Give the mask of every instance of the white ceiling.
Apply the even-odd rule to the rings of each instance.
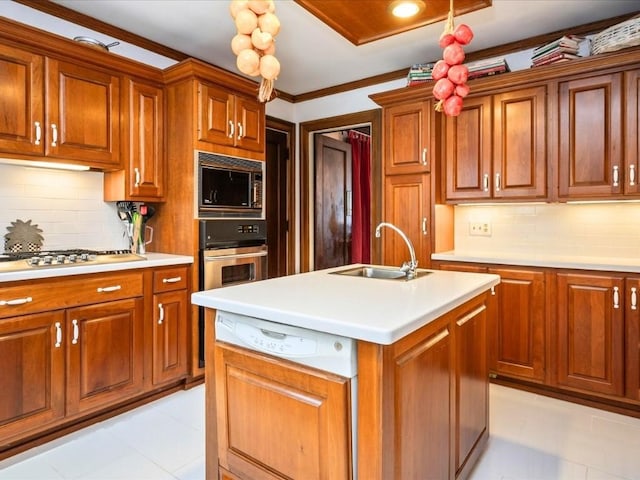
[[[442,22],[360,46],[355,46],[291,0],[276,0],[276,14],[282,25],[281,32],[276,38],[276,56],[283,67],[274,87],[292,96],[406,68],[415,63],[438,60],[442,52],[437,42],[445,26]],[[230,0],[53,0],[59,4],[226,69],[238,73],[235,63],[236,58],[230,48],[230,41],[237,31],[228,10]],[[469,52],[484,49],[640,10],[640,0],[493,0],[493,6],[454,19],[455,24],[466,23],[474,30],[475,36],[471,44],[464,49]],[[118,46],[111,50],[118,54]]]

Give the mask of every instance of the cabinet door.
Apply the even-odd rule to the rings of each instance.
[[[393,224],[403,231],[411,241],[414,247],[419,266],[426,268],[430,265],[431,249],[431,239],[429,223],[430,207],[430,174],[413,174],[385,176],[384,217],[385,221]],[[387,265],[399,265],[410,260],[409,250],[402,238],[395,232],[385,228],[382,232],[383,252],[383,263]]]
[[[622,74],[608,74],[568,81],[559,83],[559,152],[558,156],[559,186],[559,197],[575,197],[579,198],[604,197],[622,192],[622,131],[623,127],[621,103],[622,87]]]
[[[480,301],[470,304],[469,308],[459,314],[454,318],[456,331],[456,438],[456,471],[459,472],[481,437],[488,434],[489,424],[489,389],[487,359],[487,309],[484,295]]]
[[[498,269],[489,269],[489,273],[500,275],[502,281],[495,288],[496,295],[491,297],[494,303],[493,314],[489,316],[489,358],[489,369],[501,375],[518,377],[538,382],[545,382],[545,324],[546,312],[545,279],[543,272],[530,270]]]
[[[636,194],[640,193],[639,183],[640,167],[640,70],[632,70],[625,73],[624,83],[626,87],[625,116],[626,121],[625,150],[624,190],[625,194]]]
[[[0,357],[2,361],[2,371],[0,380],[0,446],[15,436],[23,436],[29,431],[48,426],[64,416],[64,367],[63,314],[58,312],[6,318],[0,321]]]
[[[259,152],[264,152],[265,148],[265,106],[257,100],[241,96],[235,96],[235,103],[236,141],[236,146],[243,149]]]
[[[3,81],[0,93],[0,151],[5,152],[42,155],[44,151],[44,142],[42,138],[44,126],[44,116],[43,57],[8,46],[0,45],[0,77]]]
[[[447,200],[480,199],[490,198],[492,186],[491,109],[491,96],[484,96],[465,99],[463,110],[457,117],[445,117],[445,137],[446,141],[445,158],[445,187]]]
[[[546,86],[512,91],[493,96],[494,115],[493,124],[493,178],[494,182],[493,193],[494,198],[544,198],[547,192],[546,184]]]
[[[105,168],[120,168],[120,90],[120,82],[118,77],[89,68],[48,58],[47,63],[47,105],[46,109],[48,117],[46,151],[48,156],[66,159],[80,160],[87,164],[96,165]]]
[[[624,317],[623,296],[624,282],[622,277],[601,275],[583,275],[564,273],[557,273],[558,305],[557,317],[558,325],[557,345],[558,371],[558,381],[560,385],[592,392],[613,395],[624,395]]]
[[[66,311],[67,371],[67,414],[73,414],[99,408],[122,400],[142,392],[143,388],[143,322],[142,299],[134,298],[70,309]]]
[[[197,104],[198,109],[197,126],[197,140],[204,142],[227,146],[233,146],[235,143],[236,131],[235,116],[234,112],[235,102],[234,95],[227,90],[210,84],[199,82],[197,85],[198,99]]]
[[[384,124],[385,160],[384,171],[385,175],[429,172],[431,164],[430,158],[432,154],[430,150],[431,105],[430,101],[396,105],[384,109]]]
[[[226,344],[215,342],[216,411],[218,426],[218,454],[220,466],[241,478],[280,479],[284,478],[330,480],[351,478],[350,385],[348,379],[310,369]]]
[[[187,307],[188,303],[186,290],[178,290],[154,295],[153,336],[153,367],[152,380],[154,385],[181,378],[187,375]]]
[[[627,278],[625,281],[626,285],[625,294],[625,321],[626,343],[626,396],[633,400],[640,401],[640,278]]]

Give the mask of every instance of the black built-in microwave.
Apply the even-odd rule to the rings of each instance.
[[[196,151],[198,175],[198,218],[264,218],[264,206],[263,197],[265,172],[264,171],[264,162],[260,161]]]

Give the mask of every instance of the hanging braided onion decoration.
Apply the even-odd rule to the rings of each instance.
[[[432,70],[432,78],[436,82],[433,88],[433,95],[438,101],[435,106],[436,111],[443,112],[449,116],[458,116],[462,109],[462,99],[468,95],[469,89],[467,84],[468,74],[468,69],[463,63],[465,56],[462,46],[469,44],[473,37],[473,33],[467,25],[461,24],[454,28],[454,23],[453,19],[454,13],[453,0],[450,0],[450,9],[444,31],[440,37],[439,44],[443,50],[443,59],[436,62]]]
[[[235,23],[237,31],[231,42],[231,49],[237,57],[236,64],[239,71],[250,76],[262,76],[258,96],[259,102],[267,102],[272,98],[274,82],[280,71],[280,63],[274,55],[275,51],[275,38],[280,29],[280,23],[275,13],[275,4],[273,0],[232,0],[229,7],[230,13]]]

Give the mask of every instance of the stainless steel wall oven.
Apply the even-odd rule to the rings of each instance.
[[[265,279],[267,274],[266,220],[218,219],[220,220],[201,220],[199,227],[199,290],[206,290]],[[199,361],[200,367],[204,367],[204,309],[199,307]]]

